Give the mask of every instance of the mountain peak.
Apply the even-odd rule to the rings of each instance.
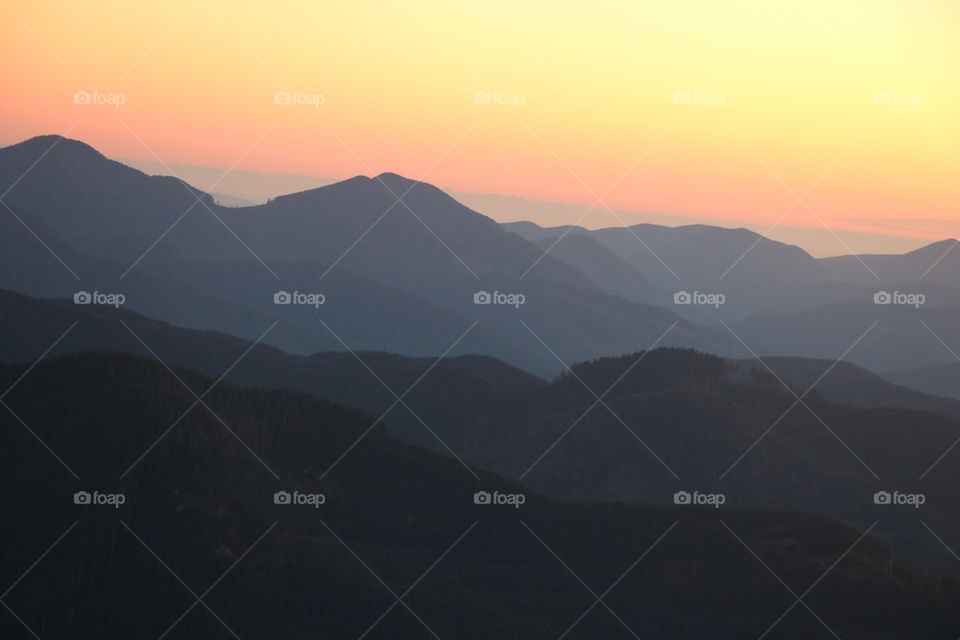
[[[385,186],[389,189],[395,191],[399,188],[405,191],[419,184],[427,184],[420,181],[408,178],[393,172],[384,172],[371,179]],[[398,197],[401,194],[397,193]]]
[[[93,147],[79,140],[69,138],[56,134],[47,134],[38,136],[10,145],[5,149],[20,149],[26,151],[36,151],[41,154],[56,151],[60,156],[81,159],[104,158],[102,154]]]

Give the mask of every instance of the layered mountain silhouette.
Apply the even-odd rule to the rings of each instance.
[[[264,339],[290,351],[305,353],[331,348],[331,337],[316,322],[321,317],[354,348],[387,350],[412,355],[442,354],[479,318],[481,325],[454,348],[454,353],[486,353],[543,374],[563,370],[550,350],[566,361],[631,350],[655,343],[678,318],[673,311],[613,296],[573,268],[460,204],[435,187],[388,173],[374,178],[358,177],[249,208],[222,207],[175,178],[155,178],[108,160],[82,142],[45,136],[0,150],[0,187],[10,191],[4,200],[26,225],[5,216],[18,245],[36,244],[37,261],[50,276],[41,283],[20,281],[12,264],[2,286],[33,295],[102,284],[114,290],[134,285],[134,275],[168,281],[172,297],[166,304],[147,307],[143,296],[128,295],[130,307],[167,320],[199,328],[225,327],[224,315],[231,317],[238,336],[257,338],[264,314],[291,320],[290,326]],[[722,351],[736,348],[728,336],[681,321],[663,341]],[[329,302],[319,313],[272,305],[276,290],[321,292]],[[474,305],[474,294],[481,291],[523,294],[526,302],[519,308]],[[98,268],[85,270],[79,257],[74,279],[66,269],[57,278],[58,257],[70,265],[65,246],[89,260],[99,259]],[[207,295],[209,304],[174,297],[180,287]],[[143,212],[128,194],[140,191],[150,210]],[[34,234],[49,245],[55,255],[48,255]],[[531,337],[531,329],[550,348],[546,349]],[[70,173],[72,163],[82,163],[83,170]],[[42,222],[38,232],[27,220]],[[412,311],[409,325],[402,317]]]
[[[899,256],[847,256],[823,259],[743,229],[645,225],[597,230],[497,223],[431,185],[390,173],[357,177],[250,206],[230,206],[176,178],[151,176],[109,159],[80,141],[46,135],[0,149],[0,471],[8,488],[2,499],[2,637],[402,637],[928,638],[958,636],[960,501],[960,402],[954,353],[960,351],[960,255],[951,239]]]
[[[124,351],[244,385],[304,392],[323,400],[358,407],[370,414],[367,429],[381,423],[393,437],[520,482],[532,490],[566,500],[596,502],[671,503],[675,492],[694,488],[724,492],[734,506],[818,512],[866,526],[880,518],[876,533],[917,562],[952,570],[936,540],[925,533],[914,509],[890,509],[873,504],[873,493],[890,489],[927,495],[923,517],[945,536],[960,536],[960,523],[954,512],[960,467],[950,447],[960,432],[960,402],[898,386],[854,365],[806,359],[726,360],[688,350],[663,349],[574,365],[571,372],[547,382],[489,357],[412,358],[379,352],[335,353],[296,356],[220,334],[178,328],[123,310],[38,300],[3,291],[0,360],[29,363],[55,343],[47,357],[95,351]]]
[[[474,477],[448,459],[396,444],[377,430],[360,439],[352,455],[329,467],[365,431],[367,415],[290,392],[245,390],[141,358],[116,353],[56,357],[31,368],[5,365],[0,370],[3,387],[16,386],[5,400],[33,434],[7,412],[0,416],[3,481],[22,490],[4,493],[0,571],[13,588],[3,597],[10,614],[0,618],[3,637],[26,637],[36,628],[48,637],[288,637],[366,636],[371,637],[616,637],[634,635],[683,638],[732,638],[762,634],[794,601],[789,590],[819,581],[806,603],[817,615],[787,615],[775,626],[782,637],[805,637],[830,630],[847,638],[915,638],[957,633],[958,584],[942,575],[919,572],[863,530],[809,515],[700,508],[571,505],[543,499],[485,473]],[[525,495],[522,508],[474,502],[477,490]],[[592,589],[604,589],[603,610],[593,610]],[[210,388],[204,406],[191,410],[195,394]],[[40,438],[62,458],[62,466],[37,442]],[[106,494],[114,503],[97,503]]]
[[[262,339],[291,352],[304,354],[333,349],[383,350],[413,356],[478,353],[492,356],[540,375],[553,376],[575,361],[630,352],[657,344],[690,347],[731,357],[787,355],[837,359],[879,318],[882,326],[847,358],[878,371],[949,363],[949,351],[924,339],[924,322],[950,346],[960,343],[953,329],[960,298],[953,273],[958,254],[948,240],[901,256],[853,256],[816,260],[802,250],[743,230],[696,225],[672,228],[648,224],[618,229],[542,228],[530,223],[499,224],[459,203],[434,186],[387,173],[371,178],[361,176],[249,207],[225,207],[177,178],[150,176],[108,159],[82,142],[45,135],[0,150],[0,184],[10,210],[1,218],[10,251],[4,257],[1,286],[32,295],[65,296],[81,288],[126,292],[130,308],[188,327],[223,330],[255,340],[272,318],[284,321]],[[924,296],[922,315],[876,305],[873,297],[882,291]],[[276,291],[322,292],[327,302],[321,309],[272,304]],[[522,306],[474,304],[475,293],[521,294]],[[724,296],[722,304],[676,304],[681,293]]]

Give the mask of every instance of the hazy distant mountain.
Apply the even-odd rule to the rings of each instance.
[[[630,266],[598,241],[587,235],[571,235],[560,238],[544,238],[533,242],[542,250],[550,255],[570,265],[586,276],[601,290],[629,301],[661,305],[665,305],[673,301],[665,293],[654,288],[639,271]]]
[[[821,259],[820,262],[830,277],[836,280],[873,286],[879,283],[904,283],[939,282],[955,285],[960,281],[960,249],[956,248],[957,240],[949,239],[930,244],[910,252],[901,254],[846,256]]]
[[[516,223],[503,226],[529,239],[542,242],[564,236],[589,236],[600,242],[660,290],[669,294],[668,304],[680,314],[700,321],[715,322],[720,319],[742,318],[766,309],[798,309],[818,304],[843,289],[828,282],[824,271],[815,259],[799,248],[770,240],[746,229],[729,229],[699,225],[672,227],[645,224],[624,228],[587,229],[562,227],[542,228],[531,223]],[[724,294],[726,300],[719,308],[699,305],[672,305],[673,294],[680,291]]]
[[[859,304],[833,304],[788,314],[761,314],[732,324],[731,328],[760,356],[793,355],[834,360],[844,355],[846,360],[879,372],[901,368],[921,367],[955,361],[950,352],[939,340],[943,340],[948,345],[960,345],[960,305],[942,308],[915,307],[906,305],[878,305],[871,302]]]
[[[338,326],[353,348],[382,349],[414,355],[442,353],[477,319],[477,333],[466,337],[458,352],[488,353],[537,372],[552,373],[563,369],[543,343],[568,362],[650,346],[679,318],[671,311],[631,302],[605,292],[572,266],[543,253],[539,248],[462,205],[437,188],[388,173],[374,178],[359,177],[313,190],[280,197],[258,207],[224,208],[173,178],[154,178],[109,160],[82,143],[48,136],[0,149],[0,184],[16,184],[6,200],[56,230],[66,242],[117,264],[117,289],[127,284],[118,280],[127,269],[173,278],[212,297],[226,298],[233,305],[251,307],[255,312],[314,324],[316,336],[266,336],[269,342],[300,353],[331,347],[316,318],[345,319]],[[664,342],[726,352],[736,348],[727,335],[681,322]],[[272,305],[272,292],[279,290],[321,292],[328,298],[321,311]],[[481,291],[524,295],[523,306],[476,305],[474,295]],[[218,328],[183,316],[155,311],[149,313],[200,328]],[[170,306],[199,307],[175,296],[165,301]],[[130,308],[145,310],[140,301],[130,295]],[[240,335],[252,337],[252,326],[246,325]],[[9,284],[24,293],[39,292]],[[143,210],[138,193],[149,206]],[[25,179],[15,181],[32,166]]]
[[[656,350],[637,362],[639,354],[578,364],[574,372],[547,383],[490,358],[468,356],[445,359],[434,367],[434,360],[365,352],[358,354],[366,366],[344,352],[294,357],[267,346],[255,347],[236,365],[251,344],[228,336],[172,327],[125,311],[30,299],[7,292],[0,297],[0,360],[30,363],[76,320],[78,324],[49,355],[116,349],[154,357],[119,321],[125,322],[163,361],[175,367],[186,367],[244,385],[302,391],[324,400],[351,404],[379,418],[397,400],[378,378],[400,396],[422,377],[413,390],[383,418],[388,432],[401,439],[448,455],[453,452],[475,465],[521,481],[532,489],[566,499],[668,504],[677,490],[723,491],[733,506],[804,510],[840,517],[863,524],[883,516],[878,533],[921,562],[946,567],[933,542],[911,528],[916,523],[899,511],[878,512],[870,497],[881,488],[920,489],[930,498],[924,512],[947,535],[960,535],[960,522],[951,509],[960,477],[960,464],[948,456],[919,487],[916,479],[948,449],[960,427],[960,403],[894,386],[873,374],[845,365],[836,366],[806,399],[817,417],[798,406],[784,416],[795,398],[757,362],[731,362],[685,350]],[[800,394],[829,369],[832,362],[777,358],[770,366]],[[602,397],[616,416],[600,405],[583,384]],[[860,455],[879,480],[856,459]],[[833,429],[856,456],[830,433]]]
[[[891,371],[887,372],[886,376],[897,383],[934,394],[960,399],[960,364],[955,361],[939,365]]]
[[[523,489],[483,472],[475,478],[452,460],[400,445],[374,430],[331,470],[330,465],[363,434],[369,416],[291,392],[246,390],[220,382],[197,409],[190,391],[157,362],[118,354],[90,354],[43,361],[22,379],[26,366],[0,366],[2,388],[20,382],[5,400],[78,477],[74,479],[7,410],[0,414],[0,481],[14,490],[2,492],[0,573],[12,587],[3,599],[10,615],[0,616],[0,636],[31,637],[24,624],[48,637],[123,639],[172,636],[188,638],[331,637],[556,638],[576,624],[573,637],[741,638],[758,636],[794,602],[777,578],[799,590],[832,569],[807,602],[844,639],[953,637],[958,630],[958,584],[942,574],[908,565],[864,529],[809,515],[686,507],[590,506],[552,502],[526,492],[523,507],[473,503],[476,490],[522,493]],[[819,622],[808,616],[786,616],[776,627],[781,637],[802,638],[820,632]],[[75,492],[123,495],[122,507],[72,503]],[[276,491],[318,499],[323,505],[276,504]],[[179,378],[199,393],[214,381],[181,369]],[[594,600],[583,585],[606,590],[603,608],[577,619]]]

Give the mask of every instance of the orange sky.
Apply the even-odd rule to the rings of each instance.
[[[277,1],[264,5],[208,0],[145,3],[4,1],[0,1],[0,75],[0,142],[8,143],[42,133],[62,133],[89,142],[110,156],[262,171],[341,178],[390,170],[463,192],[489,192],[590,205],[599,197],[613,209],[679,214],[726,221],[868,230],[941,237],[958,219],[960,154],[958,2],[925,0],[898,2],[815,0],[780,2],[490,2],[468,5],[438,1],[322,3]],[[97,104],[75,104],[77,91],[89,92]],[[291,94],[291,104],[277,104],[276,92]]]

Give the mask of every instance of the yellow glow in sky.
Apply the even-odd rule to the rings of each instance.
[[[956,177],[960,164],[960,84],[958,80],[960,3],[943,1],[888,2],[808,0],[784,2],[492,2],[467,4],[432,1],[326,3],[281,1],[260,4],[211,0],[147,3],[3,1],[0,5],[0,52],[3,56],[0,115],[4,144],[42,133],[60,133],[89,142],[108,155],[181,163],[340,178],[389,170],[460,191],[499,193],[611,208],[799,226],[865,230],[893,220],[907,233],[924,233],[923,220],[956,220],[960,198]],[[94,104],[75,104],[75,93],[88,92]]]

